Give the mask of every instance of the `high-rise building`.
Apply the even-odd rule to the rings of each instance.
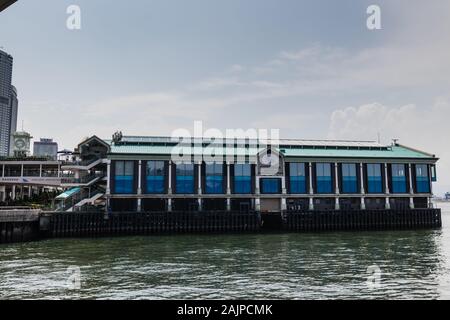
[[[14,140],[13,135],[17,130],[18,107],[17,89],[16,91],[16,89],[13,85],[12,88],[10,100],[11,115],[10,128],[10,150],[9,152],[11,156],[14,153],[13,148]]]
[[[8,156],[11,150],[12,136],[17,128],[17,114],[18,106],[17,91],[12,85],[13,57],[0,49],[0,156]]]
[[[53,160],[57,160],[58,149],[58,145],[57,143],[52,140],[54,139],[41,138],[40,141],[36,141],[34,142],[33,153],[34,156],[43,157],[48,157],[48,158]]]

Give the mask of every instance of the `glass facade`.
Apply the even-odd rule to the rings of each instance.
[[[332,167],[330,163],[317,163],[316,166],[316,192],[319,194],[333,193],[332,177],[331,168]]]
[[[132,194],[134,191],[134,161],[115,161],[115,193],[120,194]]]
[[[165,165],[164,161],[147,161],[146,170],[146,193],[152,193],[156,194],[160,193],[164,193],[165,189]]]
[[[193,194],[194,192],[194,164],[179,164],[177,165],[176,166],[176,184],[175,189],[176,193],[181,194]]]
[[[249,164],[235,164],[234,167],[234,193],[237,194],[250,194],[252,190],[251,183],[251,165]]]
[[[281,179],[273,178],[262,178],[261,181],[261,186],[260,184],[262,194],[280,194],[281,192]]]
[[[206,164],[205,167],[205,193],[210,194],[222,194],[223,192],[223,164],[221,163],[215,163],[213,164]]]
[[[345,193],[357,193],[358,191],[358,187],[357,168],[356,164],[349,164],[346,163],[342,164],[342,192]]]
[[[303,163],[289,163],[289,179],[290,193],[293,194],[306,194],[307,192],[306,181],[305,164]]]
[[[422,165],[417,165],[415,166],[416,176],[416,192],[419,193],[429,193],[431,188],[430,187],[430,181],[429,176],[428,165],[424,164]]]
[[[367,164],[367,192],[370,193],[382,193],[383,191],[382,165],[380,164]]]
[[[407,191],[407,183],[405,165],[403,164],[392,164],[392,192],[395,193],[406,193]]]

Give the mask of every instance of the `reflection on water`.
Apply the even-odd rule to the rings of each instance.
[[[215,299],[222,298],[289,299],[408,298],[450,298],[450,205],[443,205],[443,229],[436,231],[416,231],[304,234],[211,235],[140,237],[96,239],[52,240],[26,244],[0,246],[0,298],[52,299],[83,298],[110,299],[168,299],[198,298]],[[73,274],[68,267],[79,267],[81,271],[81,290],[70,290],[68,279]],[[377,265],[381,271],[380,283],[376,286],[367,283],[368,267]]]

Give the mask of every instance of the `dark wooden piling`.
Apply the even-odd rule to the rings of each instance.
[[[284,226],[286,230],[299,232],[324,231],[341,231],[345,230],[352,231],[377,230],[401,230],[424,229],[437,229],[442,227],[441,213],[441,209],[404,209],[400,210],[365,210],[333,211],[314,211],[292,212],[287,213]]]

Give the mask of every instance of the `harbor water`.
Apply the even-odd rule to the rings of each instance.
[[[185,235],[84,239],[57,239],[28,243],[0,245],[0,299],[450,299],[450,203],[441,203],[443,230],[359,232],[244,234],[220,235]]]

